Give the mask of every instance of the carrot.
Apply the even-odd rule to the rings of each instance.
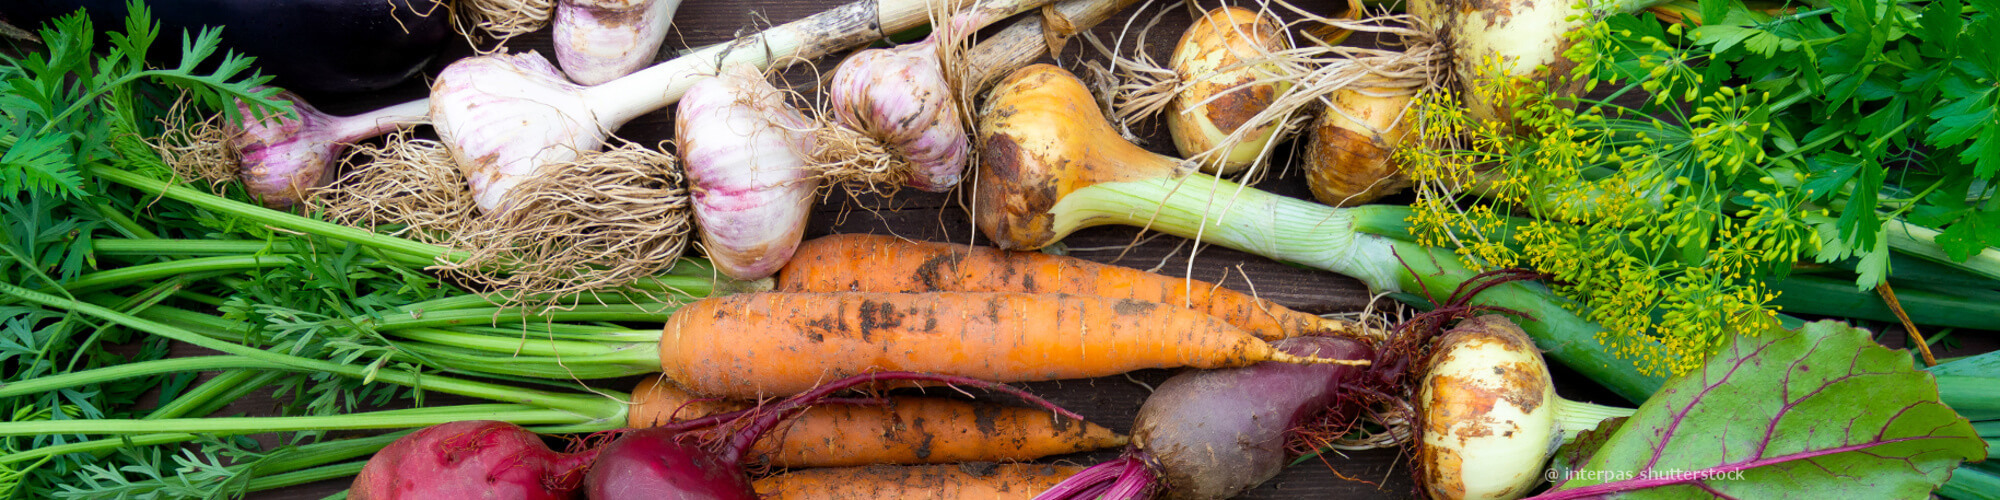
[[[782,468],[837,467],[876,464],[926,464],[991,461],[1027,461],[1049,456],[1125,446],[1129,439],[1100,425],[1061,418],[1041,409],[978,403],[946,398],[889,396],[883,404],[843,404],[814,406],[802,412],[766,439],[758,441],[746,456],[746,462]],[[628,426],[638,429],[751,407],[749,402],[701,398],[690,394],[673,383],[655,375],[641,382],[634,392]]]
[[[984,292],[882,293],[791,293],[769,292],[706,298],[676,310],[664,328],[659,346],[662,374],[697,394],[742,398],[803,392],[824,381],[866,372],[897,370],[958,375],[998,382],[1094,378],[1150,368],[1190,367],[1203,368],[1244,366],[1262,361],[1359,364],[1367,362],[1308,358],[1281,353],[1259,338],[1207,314],[1155,302],[1079,295]]]
[[[968,463],[947,465],[903,466],[881,465],[858,467],[797,470],[756,480],[753,485],[762,500],[805,499],[905,499],[969,500],[976,499],[1028,499],[1083,469],[1077,466],[1013,463]]]
[[[1013,252],[996,248],[909,240],[891,236],[838,233],[804,242],[779,272],[775,290],[789,292],[921,292],[944,291],[1054,293],[1107,296],[1182,305],[1215,316],[1267,340],[1306,335],[1380,336],[1353,322],[1321,318],[1207,282],[1170,277],[1141,270],[1036,252]]]

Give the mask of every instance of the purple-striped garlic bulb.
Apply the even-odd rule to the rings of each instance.
[[[557,3],[553,31],[556,60],[571,80],[582,85],[596,85],[627,75],[647,66],[652,62],[664,40],[680,0],[563,0]]]
[[[335,116],[320,111],[295,94],[280,90],[275,98],[292,102],[296,117],[283,114],[267,114],[259,120],[246,104],[238,103],[241,124],[225,122],[228,146],[238,160],[239,174],[249,194],[266,206],[280,208],[292,206],[304,198],[310,190],[326,185],[332,178],[333,167],[351,143],[378,136],[397,129],[425,123],[429,104],[421,99],[350,116]]]
[[[500,209],[506,193],[542,166],[575,160],[583,152],[598,150],[609,134],[599,123],[585,120],[594,117],[585,97],[585,87],[569,82],[547,59],[532,51],[524,53],[487,55],[464,59],[447,67],[434,82],[431,92],[431,114],[434,126],[469,183],[477,206],[489,213]]]
[[[697,82],[680,100],[674,130],[692,197],[695,217],[706,254],[721,272],[736,279],[751,280],[771,276],[789,259],[800,242],[819,181],[807,160],[814,146],[811,133],[812,121],[785,101],[784,95],[750,65],[727,66],[720,75]]]

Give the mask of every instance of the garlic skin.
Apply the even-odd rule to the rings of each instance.
[[[585,85],[596,85],[627,75],[651,64],[666,36],[673,16],[681,2],[677,0],[561,0],[556,6],[553,35],[556,58],[565,74],[574,82]]]
[[[951,86],[944,74],[933,38],[890,48],[864,50],[852,55],[838,66],[828,90],[832,111],[841,125],[861,131],[896,150],[912,168],[906,185],[926,191],[939,192],[950,190],[962,180],[970,149],[970,142],[955,99],[950,93]]]
[[[238,159],[239,175],[249,194],[267,207],[283,208],[295,205],[312,189],[324,186],[331,181],[333,166],[352,143],[426,121],[427,101],[418,100],[352,116],[333,116],[320,111],[295,94],[280,90],[274,98],[292,102],[297,118],[282,114],[267,114],[260,121],[246,104],[238,103],[238,114],[242,119],[241,123],[223,122],[229,149]]]
[[[676,138],[690,185],[694,212],[706,254],[723,274],[743,281],[769,277],[785,264],[799,245],[819,181],[809,168],[812,121],[786,102],[782,94],[749,65],[731,65],[718,76],[697,81],[679,101],[675,124]]]
[[[430,114],[434,127],[468,181],[478,207],[489,213],[506,209],[502,204],[506,193],[541,166],[574,160],[583,152],[599,150],[609,132],[595,123],[581,120],[595,117],[584,96],[584,87],[568,82],[552,63],[534,51],[524,53],[477,56],[456,61],[441,72],[431,89]]]
[[[1232,134],[1270,106],[1275,98],[1291,88],[1289,80],[1251,84],[1270,75],[1275,69],[1268,65],[1224,69],[1243,62],[1245,58],[1291,49],[1276,20],[1247,9],[1231,6],[1210,10],[1184,33],[1170,59],[1170,66],[1188,85],[1171,100],[1166,115],[1169,132],[1181,157],[1191,158],[1216,149]],[[1204,157],[1203,171],[1222,175],[1238,172],[1261,159],[1269,143],[1287,117],[1279,117],[1271,123],[1260,124],[1231,148]]]

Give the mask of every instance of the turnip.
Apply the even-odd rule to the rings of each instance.
[[[495,421],[462,421],[433,425],[400,438],[375,454],[354,479],[348,497],[358,500],[481,498],[553,499],[570,498],[583,479],[585,470],[598,454],[594,449],[568,455],[549,449],[536,434],[514,424]]]
[[[588,497],[598,500],[684,498],[753,499],[757,497],[742,463],[743,456],[761,435],[779,425],[789,415],[851,388],[879,382],[916,382],[974,386],[1011,394],[1048,408],[1065,417],[1081,420],[1079,416],[1017,389],[972,378],[904,372],[877,372],[843,378],[769,405],[729,414],[685,421],[628,433],[605,447],[584,481]],[[700,435],[692,432],[707,426],[718,433]]]

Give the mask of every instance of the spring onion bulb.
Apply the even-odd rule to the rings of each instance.
[[[1169,61],[1184,86],[1168,103],[1165,117],[1170,135],[1180,155],[1187,158],[1202,158],[1203,171],[1223,175],[1236,173],[1264,158],[1288,116],[1269,116],[1260,121],[1251,121],[1292,85],[1278,65],[1255,62],[1291,48],[1278,21],[1270,16],[1239,7],[1229,6],[1208,11],[1183,34]],[[1239,140],[1230,140],[1237,130],[1248,127]]]
[[[701,76],[733,63],[749,63],[759,69],[806,60],[875,40],[881,33],[911,28],[928,21],[928,12],[938,2],[954,9],[961,0],[861,0],[727,43],[712,46],[601,84],[586,87],[568,82],[552,63],[534,52],[479,56],[459,60],[440,73],[431,90],[431,119],[467,177],[482,211],[504,210],[505,193],[545,165],[575,160],[581,153],[599,150],[611,132],[636,117],[674,103]]]
[[[1518,499],[1542,481],[1544,468],[1558,446],[1584,431],[1593,429],[1604,419],[1630,415],[1634,410],[1570,401],[1557,395],[1546,363],[1527,334],[1505,316],[1489,315],[1468,319],[1437,338],[1415,402],[1420,411],[1421,437],[1416,444],[1419,481],[1433,499]]]
[[[965,61],[957,55],[970,36],[981,28],[1022,11],[1046,4],[1050,0],[991,0],[979,2],[947,19],[924,40],[888,48],[859,51],[842,62],[836,69],[827,91],[828,104],[837,125],[859,132],[891,153],[893,167],[876,169],[899,173],[905,185],[926,191],[941,192],[958,185],[968,162],[969,140],[961,110],[968,97],[959,91],[958,76]]]
[[[247,106],[239,104],[238,113],[243,119],[240,125],[225,122],[224,130],[230,150],[238,160],[240,176],[249,194],[268,207],[279,208],[292,206],[305,198],[309,191],[326,185],[331,179],[334,167],[350,144],[425,122],[428,103],[421,99],[350,116],[335,116],[319,111],[294,93],[279,91],[278,99],[292,101],[296,117],[279,114],[269,114],[260,119],[253,116]]]
[[[600,84],[631,73],[649,65],[663,43],[680,0],[562,0],[557,3],[553,29],[554,47],[557,61],[572,81],[585,85]]]
[[[810,119],[786,102],[784,95],[749,64],[727,66],[720,75],[702,80],[691,87],[681,101],[676,114],[675,133],[690,184],[695,217],[706,253],[723,274],[742,279],[759,279],[775,273],[788,260],[800,242],[818,182],[806,162],[811,150]]]

